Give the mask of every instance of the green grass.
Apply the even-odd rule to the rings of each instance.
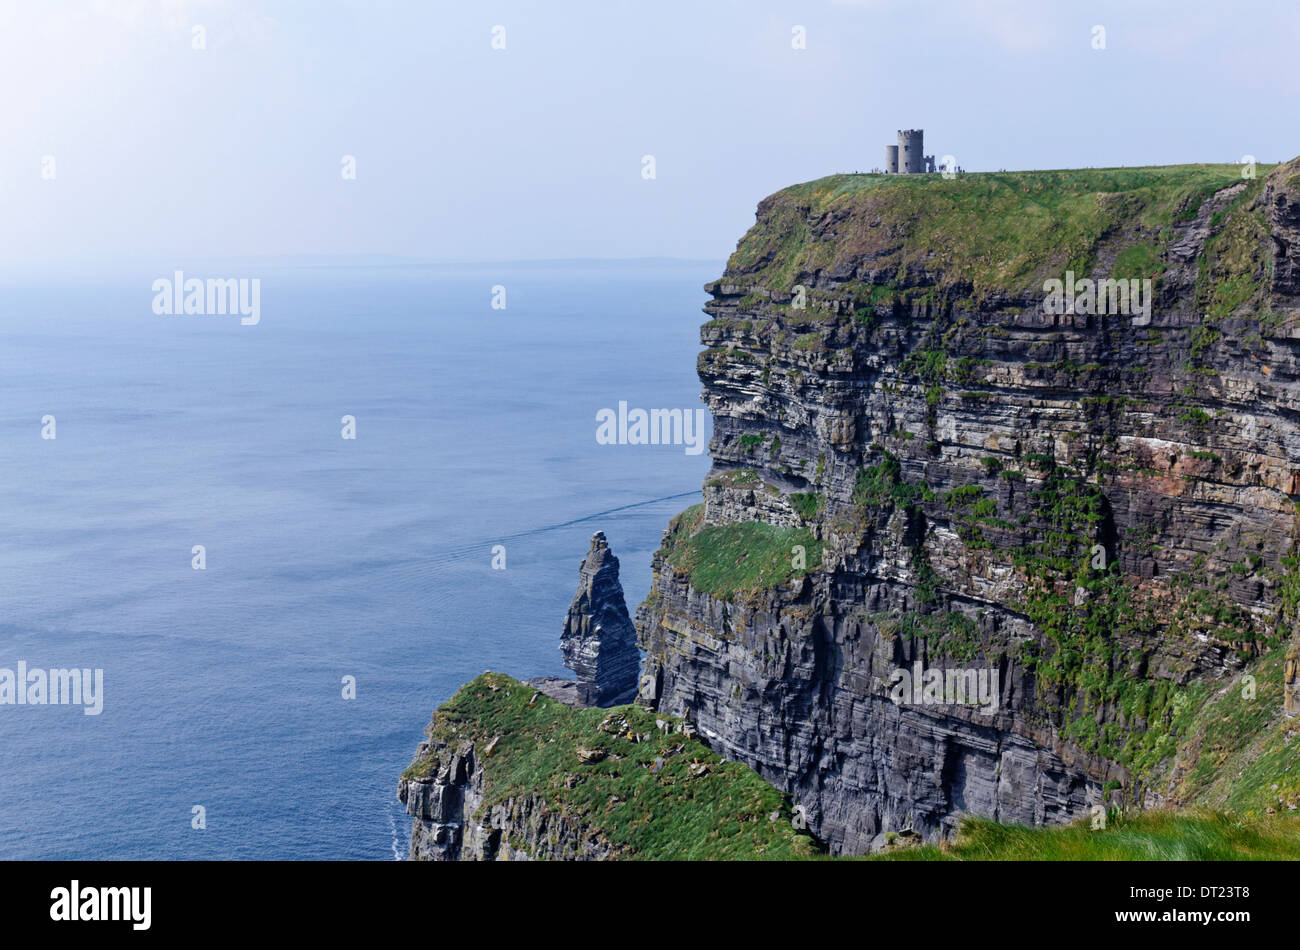
[[[697,504],[672,520],[666,543],[666,560],[674,569],[688,573],[694,590],[728,601],[743,593],[752,593],[778,586],[819,568],[822,555],[821,545],[808,529],[772,526],[761,522],[738,523],[719,526],[702,526],[703,506]],[[803,547],[804,567],[796,569],[794,549]]]
[[[742,764],[725,762],[700,741],[679,733],[680,720],[631,705],[605,709],[572,709],[503,674],[487,672],[466,685],[436,712],[429,731],[435,749],[406,769],[407,779],[435,771],[439,743],[454,748],[466,740],[474,741],[485,776],[483,810],[513,798],[535,796],[549,814],[566,819],[609,847],[617,858],[657,860],[799,860],[824,856],[814,839],[793,827],[791,800]],[[1285,747],[1291,744],[1276,712],[1280,673],[1259,669],[1261,688],[1255,701],[1240,703],[1235,681],[1214,700],[1189,709],[1201,748],[1214,748],[1219,740],[1240,745],[1234,758],[1212,762],[1208,773],[1197,760],[1183,786],[1218,792],[1218,799],[1260,806],[1243,811],[1213,811],[1205,807],[1108,814],[1104,828],[1093,828],[1089,818],[1069,825],[1027,827],[964,816],[955,842],[901,848],[870,857],[875,860],[1146,860],[1173,861],[1300,860],[1300,813],[1265,814],[1262,803],[1279,795],[1268,788],[1295,760],[1277,758],[1259,738],[1274,734]],[[603,750],[600,761],[583,761],[577,750]],[[1231,784],[1244,764],[1247,780]],[[484,750],[496,738],[491,756]]]
[[[915,612],[906,612],[896,616],[886,613],[871,615],[868,619],[875,624],[883,636],[890,638],[897,636],[905,640],[920,639],[927,641],[927,650],[934,655],[960,661],[968,661],[979,655],[982,644],[979,628],[976,622],[959,611],[940,611],[929,614],[919,614]]]
[[[949,508],[969,506],[979,500],[982,494],[982,490],[979,486],[971,485],[964,485],[950,490],[944,494],[944,502]]]
[[[792,505],[800,516],[806,521],[814,521],[825,507],[825,496],[815,493],[794,493],[790,496]]]
[[[1187,811],[1150,811],[1122,818],[1112,811],[1104,828],[1094,829],[1088,820],[1065,826],[1033,827],[1000,824],[980,818],[964,818],[956,842],[948,847],[928,846],[905,848],[877,856],[875,860],[1050,861],[1123,861],[1132,860],[1181,861],[1300,860],[1300,818],[1288,815],[1258,819],[1240,818],[1199,810]]]
[[[1163,268],[1157,249],[1147,244],[1136,244],[1117,254],[1111,276],[1117,279],[1142,279],[1158,277]]]
[[[606,709],[575,709],[535,694],[534,688],[501,673],[485,673],[467,684],[435,713],[429,738],[454,748],[467,739],[475,742],[485,776],[483,810],[513,798],[535,795],[550,814],[567,819],[610,847],[618,858],[657,860],[799,860],[824,856],[811,836],[793,828],[791,801],[743,764],[725,762],[701,742],[678,733],[680,720],[630,705]],[[1025,827],[965,816],[955,842],[898,849],[870,857],[875,860],[1155,860],[1300,860],[1300,814],[1224,814],[1201,808],[1124,813],[1111,809],[1104,828],[1094,829],[1088,819],[1068,825]],[[409,778],[428,774],[437,767],[436,751],[413,763],[404,775]],[[601,761],[582,761],[578,749],[605,751]],[[490,756],[483,751],[492,739],[498,740]],[[652,774],[651,767],[661,758],[663,766]]]
[[[930,176],[836,175],[788,188],[763,201],[758,222],[742,239],[728,266],[728,272],[769,288],[787,291],[803,275],[834,270],[865,257],[887,275],[888,289],[877,291],[865,286],[853,295],[864,306],[880,305],[895,298],[894,285],[914,269],[941,275],[941,284],[968,286],[976,297],[992,291],[1041,291],[1041,281],[1073,269],[1077,278],[1090,275],[1097,260],[1114,254],[1112,273],[1093,276],[1157,277],[1173,223],[1191,220],[1205,201],[1220,189],[1242,182],[1239,165],[1201,165],[966,174],[951,180]],[[1258,232],[1258,211],[1247,214],[1217,220],[1236,256]],[[1251,291],[1243,277],[1240,287],[1222,289],[1211,303],[1218,311],[1238,303]],[[829,213],[837,215],[834,237],[822,239],[809,225]],[[1261,167],[1256,189],[1271,166]]]
[[[813,838],[793,828],[790,800],[744,765],[725,762],[702,743],[673,731],[680,721],[630,705],[606,709],[574,709],[541,695],[529,706],[534,688],[503,674],[485,673],[466,685],[435,713],[429,737],[455,747],[467,738],[474,741],[485,773],[483,809],[519,796],[537,795],[550,813],[570,819],[587,833],[607,842],[623,858],[663,860],[788,860],[813,856],[818,850]],[[599,762],[583,762],[577,749],[603,749],[607,755]],[[434,765],[429,759],[413,763],[406,777],[427,773]],[[500,737],[491,755],[483,754],[487,743]],[[657,729],[656,718],[671,724],[667,732]],[[702,774],[692,774],[691,765],[708,767]],[[652,774],[651,767],[662,757],[663,767]],[[628,734],[647,738],[635,742]]]
[[[1215,213],[1212,220],[1213,233],[1208,237],[1198,262],[1197,295],[1199,308],[1213,319],[1222,320],[1260,296],[1271,253],[1268,228],[1261,213],[1248,210],[1248,204],[1256,199],[1263,184],[1263,180],[1257,180],[1233,200],[1227,211]]]
[[[1229,679],[1182,712],[1180,730],[1182,737],[1178,759],[1180,774],[1175,793],[1177,800],[1253,817],[1266,815],[1269,808],[1286,813],[1291,805],[1300,808],[1300,720],[1286,718],[1282,713],[1284,651],[1274,650],[1247,668],[1242,675]],[[1250,689],[1245,675],[1253,678],[1253,696]]]
[[[901,463],[897,457],[889,453],[883,453],[881,461],[876,464],[862,468],[856,473],[853,500],[859,506],[865,508],[900,506],[905,508],[933,498],[933,494],[926,485],[908,482],[903,475]]]

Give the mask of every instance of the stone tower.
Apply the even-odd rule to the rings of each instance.
[[[885,149],[885,174],[899,174],[899,149],[897,145],[887,145]]]
[[[920,174],[924,172],[923,129],[898,130],[897,162],[899,174]]]

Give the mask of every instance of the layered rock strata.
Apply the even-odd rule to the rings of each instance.
[[[806,809],[811,829],[837,853],[864,853],[903,829],[933,841],[949,835],[963,812],[1029,824],[1071,821],[1098,804],[1164,802],[1182,712],[1198,687],[1228,676],[1291,637],[1297,593],[1295,497],[1300,487],[1300,170],[1294,161],[1257,180],[1203,166],[880,182],[868,176],[840,176],[783,191],[759,204],[757,220],[710,291],[698,370],[715,424],[704,506],[677,519],[655,559],[653,589],[636,616],[646,664],[640,698],[647,706],[691,720],[716,750],[755,769]],[[755,540],[800,528],[814,538],[821,557],[745,588],[720,582],[704,563],[718,551],[737,574]],[[996,674],[997,708],[896,697],[897,672],[920,669]],[[1108,312],[1082,295],[1064,312],[1045,303],[1045,280],[1152,279],[1150,312]]]
[[[589,550],[579,569],[579,585],[565,618],[560,646],[565,666],[576,672],[578,700],[585,705],[606,707],[630,701],[636,694],[640,661],[635,628],[628,611],[619,577],[619,561],[609,547],[604,533],[598,531],[592,537]]]

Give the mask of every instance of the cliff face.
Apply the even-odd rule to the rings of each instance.
[[[552,859],[595,860],[613,858],[615,850],[598,836],[591,835],[581,822],[553,812],[540,794],[520,794],[484,807],[486,775],[478,747],[471,738],[454,742],[436,738],[420,745],[415,759],[419,766],[400,781],[398,795],[413,820],[408,859],[424,861],[475,861]]]
[[[839,175],[770,196],[711,292],[698,370],[715,424],[704,504],[674,521],[654,562],[655,581],[636,621],[646,660],[640,702],[694,723],[717,752],[751,766],[806,809],[810,828],[837,853],[861,853],[909,827],[931,841],[948,834],[959,812],[1030,824],[1066,821],[1105,801],[1153,804],[1177,798],[1174,760],[1196,703],[1288,640],[1299,594],[1293,497],[1300,489],[1300,166],[1294,161],[1249,180],[1233,165],[905,179]],[[1044,306],[1044,281],[1152,278],[1150,310],[1107,313],[1084,293],[1071,306]],[[996,688],[993,703],[934,702],[894,690],[898,670],[966,670]]]
[[[628,731],[626,715],[609,714],[596,729],[583,730],[574,723],[595,713],[567,711],[631,701],[636,692],[640,658],[619,578],[619,564],[602,532],[596,532],[579,570],[579,585],[565,618],[560,645],[566,664],[576,672],[576,682],[546,675],[521,683],[503,675],[486,674],[465,687],[433,716],[415,758],[400,780],[398,796],[412,819],[410,860],[602,860],[637,853],[619,842],[619,836],[603,834],[600,817],[593,817],[581,796],[582,786],[609,778],[592,772],[603,759],[624,757],[605,748],[609,735]],[[574,771],[560,777],[553,772],[572,758]],[[563,737],[564,753],[552,756],[549,748]],[[668,755],[681,753],[687,746],[681,742]],[[696,751],[712,754],[695,742]]]

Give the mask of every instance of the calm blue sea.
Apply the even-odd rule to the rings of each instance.
[[[650,557],[670,516],[694,502],[709,461],[678,446],[599,446],[595,411],[608,406],[697,408],[700,388],[694,370],[704,282],[720,274],[721,262],[407,267],[188,267],[186,276],[261,277],[261,324],[244,328],[237,317],[155,316],[151,280],[172,273],[166,266],[104,282],[0,286],[0,666],[103,668],[105,711],[95,718],[74,707],[0,706],[0,858],[392,858],[405,854],[409,825],[394,792],[433,708],[485,668],[519,675],[562,674],[557,637],[591,533],[604,529],[620,561],[630,606],[648,590]],[[493,571],[491,547],[506,545],[507,570]],[[490,308],[492,285],[506,286],[506,310]],[[357,417],[355,442],[340,437],[344,414]],[[191,548],[206,546],[206,571],[191,569]],[[343,676],[356,676],[357,699],[341,698]],[[57,438],[41,439],[41,418],[54,415]],[[194,805],[206,808],[206,830],[190,828]]]

